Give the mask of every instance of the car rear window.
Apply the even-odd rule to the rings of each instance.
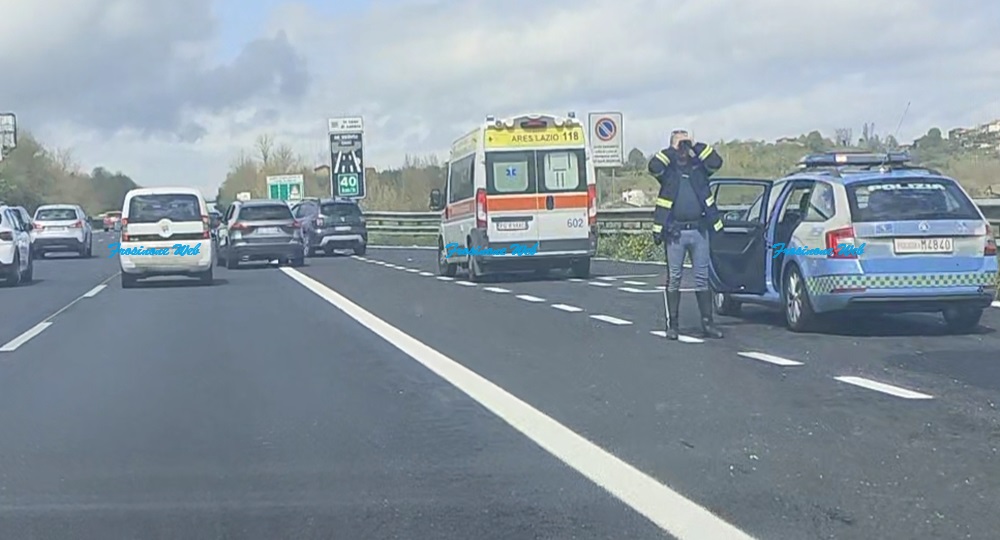
[[[75,209],[38,209],[35,219],[39,221],[62,221],[77,220],[77,215]]]
[[[239,214],[238,219],[242,221],[286,220],[293,219],[290,208],[286,204],[262,205],[245,206],[239,210]]]
[[[930,178],[916,178],[918,179],[872,181],[847,185],[847,193],[853,221],[862,222],[917,220],[941,220],[962,219],[979,220],[980,216],[973,202],[969,199],[954,181]]]
[[[164,219],[179,222],[201,221],[200,201],[198,197],[190,194],[151,194],[134,196],[129,202],[128,217],[128,223],[154,223]]]
[[[358,206],[352,204],[335,203],[331,204],[324,204],[321,208],[321,213],[323,216],[332,218],[337,217],[358,217],[362,216],[362,212]]]

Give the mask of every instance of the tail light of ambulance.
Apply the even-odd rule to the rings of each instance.
[[[826,248],[831,250],[831,254],[827,257],[837,259],[857,259],[857,254],[852,252],[850,253],[840,253],[837,247],[843,244],[851,245],[855,245],[855,233],[852,226],[846,227],[830,231],[826,233]]]
[[[588,224],[593,227],[597,222],[597,192],[596,185],[589,185],[587,190],[588,196]]]
[[[211,221],[210,216],[206,215],[202,215],[201,219],[203,226],[203,231],[201,234],[201,239],[209,239],[211,236]]]
[[[487,227],[487,198],[486,189],[481,188],[476,191],[476,228],[483,229]]]
[[[991,225],[987,224],[986,227],[986,240],[984,252],[984,256],[997,256],[997,250],[996,239],[993,232]]]

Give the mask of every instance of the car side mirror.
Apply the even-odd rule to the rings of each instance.
[[[431,190],[430,195],[430,210],[435,211],[439,211],[444,208],[441,191],[435,188]]]

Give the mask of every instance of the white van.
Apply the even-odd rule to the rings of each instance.
[[[120,224],[121,234],[118,253],[120,263],[122,288],[132,288],[140,278],[157,276],[185,276],[196,277],[206,284],[213,283],[214,253],[209,215],[206,203],[199,190],[183,187],[133,188],[125,197]]]
[[[450,155],[445,193],[433,189],[431,196],[431,210],[443,210],[438,241],[438,265],[441,275],[454,276],[459,267],[466,268],[472,282],[489,272],[569,268],[575,277],[589,277],[591,259],[597,251],[596,175],[590,156],[587,131],[571,112],[567,117],[529,114],[502,119],[487,117],[485,122],[453,144]]]

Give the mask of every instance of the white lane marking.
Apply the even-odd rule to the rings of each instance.
[[[419,275],[425,277],[429,277],[433,276],[433,274],[429,272],[423,271],[424,272],[420,272]]]
[[[646,286],[647,284],[646,282],[638,281],[626,280],[622,282],[627,285],[642,286]]]
[[[96,286],[81,297],[86,298],[91,298],[95,296],[108,286],[105,284],[101,284]]]
[[[508,293],[512,292],[511,291],[507,289],[498,287],[485,287],[484,290],[486,291],[503,294]]]
[[[476,285],[477,284],[467,281],[460,280],[453,282],[456,284],[468,287],[475,287]]]
[[[638,289],[631,287],[621,287],[617,289],[624,292],[641,294],[642,293],[659,293],[663,291],[661,291],[654,289]]]
[[[590,315],[590,318],[611,324],[621,326],[634,324],[632,322],[614,317],[606,315]]]
[[[905,399],[933,399],[933,396],[868,379],[860,377],[850,376],[834,377],[838,381]]]
[[[578,283],[585,282],[586,280],[578,278],[569,278],[568,280],[569,282]]]
[[[704,343],[704,340],[696,337],[684,335],[679,335],[677,340],[684,343],[695,344],[699,344]],[[662,338],[666,338],[666,332],[663,330],[655,330],[650,332],[650,334],[655,335]]]
[[[692,288],[682,288],[678,291],[684,293],[692,293],[697,291],[696,289]],[[663,286],[658,286],[655,288],[659,291],[665,291],[667,287]]]
[[[674,490],[605,450],[468,368],[377,317],[338,293],[292,268],[282,267],[282,271],[309,290],[364,326],[383,339],[463,392],[554,456],[562,461],[670,534],[681,540],[708,538],[724,540],[754,540],[750,536]]]
[[[597,279],[604,281],[614,281],[618,278],[614,276],[605,276],[603,277],[598,277]]]
[[[1000,301],[993,301],[991,304],[991,306],[996,308],[1000,308]]]
[[[649,278],[661,276],[661,274],[630,274],[628,275],[621,275],[609,276],[607,277],[620,278],[626,278],[624,279],[630,278],[634,279],[645,278]]]
[[[455,279],[456,278],[445,276],[437,276],[438,281],[439,280],[446,281],[454,281]]]
[[[575,313],[583,311],[581,308],[569,305],[561,304],[554,304],[550,307],[571,313]]]
[[[787,359],[777,356],[765,353],[749,351],[751,352],[737,352],[739,356],[756,360],[780,366],[798,366],[805,365],[801,362]]]
[[[12,352],[29,340],[38,335],[52,324],[51,320],[67,310],[71,307],[85,298],[98,287],[105,285],[120,274],[120,272],[116,272],[101,282],[91,290],[78,297],[47,317],[30,329],[12,340],[0,348],[0,352]]]
[[[407,269],[407,272],[412,273],[418,273],[421,271],[417,269]]]
[[[432,246],[427,246],[413,245],[409,246],[387,245],[368,245],[369,248],[378,249],[410,250],[436,250],[439,248]]]
[[[33,327],[8,342],[0,348],[0,352],[12,352],[16,350],[21,346],[38,335],[52,325],[52,322],[45,321],[37,324]]]
[[[517,295],[516,298],[526,301],[531,302],[537,303],[546,301],[542,298],[537,297],[530,295]]]
[[[601,282],[590,282],[589,284],[593,286],[604,287],[612,287],[613,285],[609,283]]]

